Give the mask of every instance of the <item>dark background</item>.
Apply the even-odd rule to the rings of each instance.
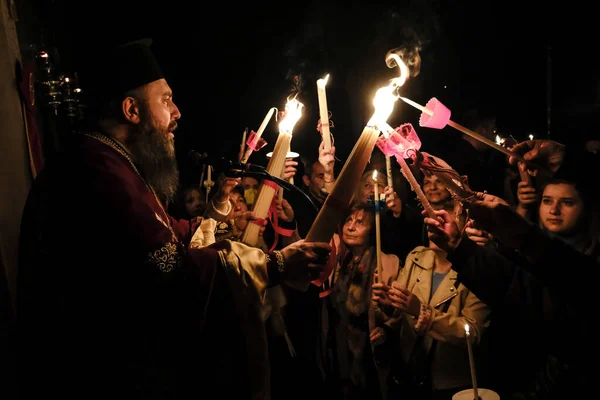
[[[21,5],[20,38],[24,52],[43,47],[57,49],[62,70],[76,72],[81,64],[102,56],[103,47],[145,37],[153,38],[153,48],[175,93],[174,99],[182,113],[176,143],[180,158],[192,149],[211,154],[232,156],[237,154],[244,127],[256,130],[271,106],[281,109],[295,84],[300,89],[299,100],[307,107],[295,129],[291,148],[304,156],[315,157],[320,138],[315,128],[319,116],[315,80],[331,73],[327,91],[329,109],[332,113],[338,158],[345,160],[373,110],[370,103],[376,90],[399,72],[386,67],[384,57],[387,50],[417,39],[421,42],[421,73],[405,85],[402,94],[424,105],[432,97],[436,97],[452,110],[452,119],[461,124],[461,114],[472,106],[496,114],[501,134],[523,140],[531,133],[538,137],[549,137],[564,142],[578,142],[591,137],[598,137],[599,128],[595,117],[600,106],[599,74],[595,59],[593,13],[590,7],[576,1],[554,7],[541,2],[438,1],[434,0],[381,2],[347,1],[245,2],[143,1],[108,1],[31,0]],[[441,145],[440,135],[458,139],[459,133],[451,128],[439,131],[422,128],[418,130],[424,149]],[[409,121],[417,128],[419,112],[399,101],[389,121],[392,127]],[[262,162],[263,154],[272,149],[277,137],[277,125],[272,119],[263,136],[269,142],[265,151],[253,156],[253,162]]]

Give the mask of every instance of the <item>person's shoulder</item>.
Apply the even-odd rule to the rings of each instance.
[[[388,263],[391,264],[400,264],[400,259],[397,255],[390,253],[381,253],[382,255],[382,262]]]

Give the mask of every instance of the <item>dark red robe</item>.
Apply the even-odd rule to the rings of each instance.
[[[266,285],[266,270],[263,253],[227,258],[235,251],[243,252],[242,244],[223,243],[205,249],[189,249],[188,244],[196,226],[188,221],[176,221],[167,215],[139,172],[126,156],[104,140],[85,136],[69,152],[48,164],[34,183],[23,214],[18,281],[19,369],[23,398],[53,397],[86,399],[95,398],[205,398],[214,391],[227,398],[231,395],[243,399],[267,399],[269,369],[264,346],[259,315],[261,292]],[[248,275],[235,259],[252,258],[259,267]]]

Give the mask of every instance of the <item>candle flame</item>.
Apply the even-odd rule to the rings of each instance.
[[[295,97],[286,103],[284,116],[279,125],[281,133],[285,132],[286,133],[291,134],[294,127],[298,120],[300,119],[304,105],[300,103]]]
[[[330,75],[328,73],[325,78],[318,79],[317,83],[322,86],[326,86]]]
[[[470,328],[468,324],[465,324],[465,330],[468,335],[470,332]]]
[[[501,145],[505,143],[505,139],[500,137],[499,135],[496,135],[496,144]]]
[[[397,87],[403,86],[407,79],[409,75],[409,70],[407,66],[397,54],[392,53],[386,60],[387,63],[391,58],[395,61],[400,70],[400,76],[391,80],[391,84]]]
[[[378,129],[386,124],[386,122],[393,110],[394,104],[399,97],[394,93],[396,88],[392,83],[390,85],[377,90],[373,103],[375,107],[375,111],[367,125]]]
[[[530,140],[533,140],[534,139],[534,135],[532,134],[530,134],[529,137]]]
[[[377,171],[376,169],[373,171],[372,178],[375,184],[377,184]]]

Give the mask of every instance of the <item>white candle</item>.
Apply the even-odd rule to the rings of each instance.
[[[267,125],[273,114],[276,109],[275,107],[274,107],[270,109],[259,127],[257,132],[255,133],[255,137],[254,142],[257,143],[261,137]],[[248,160],[253,151],[253,149],[249,147],[248,147],[245,152],[241,160],[242,163],[246,163]]]
[[[275,108],[274,107],[270,109],[260,125],[258,130],[256,133],[257,138],[260,138],[262,135],[265,129],[275,110]]]
[[[391,158],[388,156],[385,157],[386,161],[387,183],[387,185],[391,190],[393,194],[393,179],[391,162]]]
[[[401,166],[401,170],[403,174],[410,184],[412,189],[416,194],[421,203],[426,211],[427,211],[427,215],[431,218],[436,219],[436,215],[430,203],[425,195],[422,190],[419,184],[416,180],[410,168],[403,157],[396,157]]]
[[[479,399],[477,384],[476,375],[475,365],[470,337],[470,328],[468,324],[465,324],[466,340],[467,344],[471,375],[473,388],[474,398],[475,400]]]
[[[329,122],[327,101],[326,94],[326,85],[329,78],[329,74],[323,79],[318,79],[317,82],[318,99],[319,105],[321,126],[321,130],[324,143],[325,150],[331,150],[331,142]]]
[[[279,125],[279,134],[272,154],[266,168],[266,172],[273,176],[281,176],[283,171],[286,158],[289,152],[293,129],[302,114],[303,104],[294,98],[288,101],[286,105],[286,113]],[[256,199],[252,209],[257,219],[266,218],[276,190],[274,186],[263,181],[260,185]],[[249,223],[242,234],[241,241],[251,246],[256,246],[259,236],[260,226],[254,223]]]
[[[380,127],[384,125],[392,112],[397,98],[393,93],[395,89],[392,85],[378,90],[373,101],[375,112],[363,130],[337,178],[334,186],[325,201],[305,238],[306,242],[329,242],[350,203],[355,192],[361,175],[364,171],[379,135]]]
[[[372,177],[374,185],[375,224],[376,242],[376,253],[377,269],[378,279],[381,280],[382,278],[382,273],[381,250],[381,235],[380,226],[379,193],[377,178],[377,170],[374,170]]]

